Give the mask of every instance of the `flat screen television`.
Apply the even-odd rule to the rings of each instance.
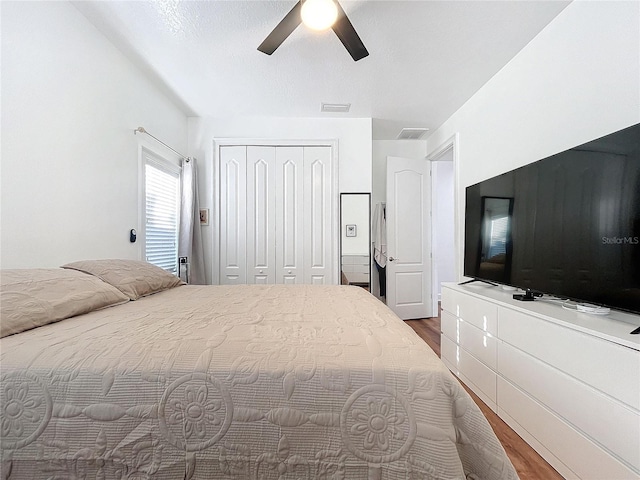
[[[468,187],[466,193],[464,275],[475,279],[528,289],[577,301],[604,306],[640,314],[640,123]]]

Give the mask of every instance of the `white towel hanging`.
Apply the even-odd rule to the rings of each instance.
[[[385,267],[387,260],[386,222],[386,205],[383,203],[377,203],[375,209],[373,219],[373,236],[372,240],[374,253],[374,259],[380,267]]]

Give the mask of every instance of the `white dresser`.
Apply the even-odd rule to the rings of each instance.
[[[630,335],[631,331],[640,324],[639,316],[615,312],[607,316],[589,315],[563,309],[560,304],[540,301],[522,302],[511,299],[513,292],[479,283],[463,285],[443,284],[441,353],[444,363],[512,428],[566,478],[605,480],[640,478],[640,335]]]
[[[365,255],[342,255],[341,262],[342,273],[347,284],[353,284],[357,285],[364,284],[369,284],[370,280],[369,272],[371,267],[369,254]]]

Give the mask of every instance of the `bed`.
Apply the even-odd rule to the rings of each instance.
[[[68,268],[2,272],[2,336],[0,343],[0,401],[2,478],[195,479],[514,479],[518,477],[483,414],[432,350],[385,306],[362,288],[350,286],[261,285],[189,286],[143,262],[97,261],[72,264]]]

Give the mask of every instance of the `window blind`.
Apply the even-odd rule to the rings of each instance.
[[[491,219],[491,234],[490,247],[488,255],[488,259],[496,255],[506,253],[506,245],[509,222],[509,217],[506,216],[498,218]]]
[[[145,235],[145,256],[147,261],[177,275],[180,186],[179,173],[169,168],[164,168],[158,164],[146,162],[145,167],[145,216],[146,220]]]

